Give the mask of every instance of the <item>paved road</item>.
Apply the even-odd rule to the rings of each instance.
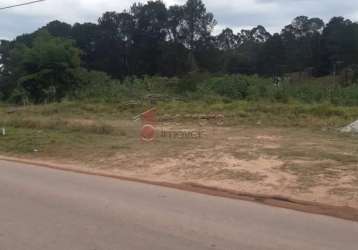
[[[270,207],[254,203],[209,196],[154,186],[117,180],[108,178],[84,175],[0,161],[0,250],[139,250],[186,249],[199,250],[203,249],[246,250],[256,249],[301,250],[342,250],[358,250],[358,223],[322,216],[312,215],[284,209]]]

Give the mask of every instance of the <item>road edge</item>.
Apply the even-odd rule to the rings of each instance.
[[[13,157],[4,156],[0,155],[0,160],[4,161],[27,164],[27,166],[40,167],[82,174],[105,177],[115,179],[159,186],[185,191],[220,197],[249,201],[258,203],[270,206],[284,208],[312,214],[324,215],[338,218],[358,222],[358,209],[346,206],[334,206],[316,202],[310,202],[301,200],[297,200],[293,198],[276,195],[265,195],[249,193],[215,187],[207,186],[190,182],[184,183],[171,183],[167,182],[153,181],[118,175],[104,171],[92,170],[81,167],[70,165],[60,165],[49,162]]]

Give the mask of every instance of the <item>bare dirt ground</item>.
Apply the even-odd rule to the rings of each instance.
[[[357,137],[343,136],[335,132],[313,131],[304,129],[284,128],[244,127],[222,127],[210,126],[194,127],[190,124],[166,124],[157,130],[165,129],[177,131],[191,129],[204,131],[202,138],[196,139],[162,138],[158,132],[157,137],[153,142],[146,143],[137,141],[138,145],[124,151],[118,151],[104,158],[86,161],[93,168],[100,168],[120,175],[147,180],[174,183],[193,183],[250,193],[266,195],[278,195],[307,201],[318,202],[338,206],[358,207],[358,148]]]

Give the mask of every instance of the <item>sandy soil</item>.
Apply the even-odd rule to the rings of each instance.
[[[356,138],[340,138],[335,135],[327,136],[320,132],[304,131],[297,131],[290,129],[262,128],[258,127],[254,128],[243,127],[239,128],[210,127],[205,129],[205,137],[194,140],[159,138],[153,142],[141,146],[138,151],[120,152],[102,160],[104,169],[120,175],[154,181],[161,181],[173,183],[194,183],[244,192],[266,195],[278,195],[308,201],[325,203],[330,205],[351,207],[358,208],[358,158],[354,158],[357,149]],[[187,125],[176,125],[167,126],[167,129],[187,129]],[[97,167],[94,162],[91,167]]]

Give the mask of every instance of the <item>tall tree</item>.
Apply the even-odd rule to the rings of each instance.
[[[168,10],[168,22],[167,20],[168,33],[170,41],[174,43],[184,43],[184,38],[183,29],[180,28],[184,25],[184,6],[174,5],[175,6],[170,6]]]
[[[285,46],[286,62],[286,67],[290,72],[302,71],[306,68],[313,67],[317,67],[317,61],[319,57],[320,49],[320,37],[324,27],[324,23],[321,19],[317,18],[309,18],[305,16],[299,16],[294,19],[291,24],[288,25],[282,30],[281,35]]]
[[[358,28],[357,24],[348,19],[341,17],[333,17],[329,22],[323,32],[322,37],[322,48],[323,46],[321,65],[321,73],[326,74],[330,73],[339,69],[349,65],[358,63]]]
[[[234,73],[253,74],[258,72],[259,53],[261,48],[265,43],[271,36],[271,35],[264,27],[259,25],[260,26],[255,27],[250,30],[246,30],[244,29],[237,35],[239,43],[239,47],[231,57],[227,63],[227,67],[230,73]]]
[[[91,23],[85,23],[81,24],[77,23],[73,25],[71,33],[71,38],[76,41],[76,46],[81,49],[82,53],[81,55],[82,61],[82,66],[92,70],[93,69],[97,69],[98,65],[97,64],[96,52],[99,36],[98,25]]]
[[[12,88],[11,83],[8,79],[9,79],[10,75],[10,71],[8,67],[9,64],[10,52],[13,45],[14,44],[9,41],[5,40],[1,40],[0,43],[0,98],[2,98],[10,93]]]
[[[266,41],[260,51],[258,65],[258,72],[263,75],[271,76],[275,76],[282,75],[284,71],[285,63],[285,50],[284,45],[282,39],[280,35],[276,33]]]
[[[135,19],[134,48],[134,55],[133,55],[135,71],[141,75],[146,74],[152,75],[157,73],[160,68],[160,59],[162,55],[163,48],[165,44],[168,33],[167,23],[168,19],[168,12],[166,7],[162,1],[150,1],[143,5],[133,5],[131,11]]]
[[[98,37],[95,52],[95,56],[97,63],[97,69],[104,71],[115,77],[119,78],[129,74],[130,73],[129,60],[130,49],[133,43],[133,38],[135,27],[134,17],[130,13],[124,12],[120,13],[112,12],[105,12],[98,22]]]
[[[185,37],[184,42],[187,47],[194,50],[197,42],[209,39],[212,32],[216,24],[216,21],[212,13],[208,13],[204,4],[201,0],[188,0],[184,6],[184,19],[179,28],[181,34]]]
[[[233,30],[229,28],[225,28],[216,38],[216,44],[218,49],[223,50],[230,50],[238,48],[238,47],[240,44],[240,40],[238,36],[234,34]]]

